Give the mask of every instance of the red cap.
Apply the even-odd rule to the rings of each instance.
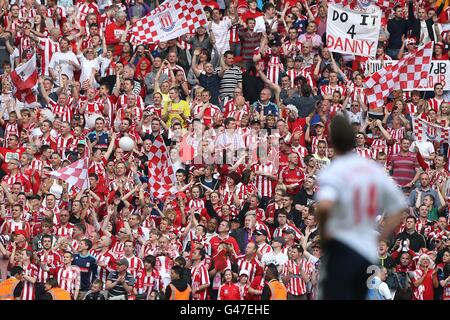
[[[13,232],[14,234],[18,235],[22,235],[26,238],[27,238],[27,234],[25,230],[17,230]]]

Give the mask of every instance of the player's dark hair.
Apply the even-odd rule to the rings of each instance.
[[[331,141],[333,146],[339,153],[344,154],[350,152],[353,148],[355,144],[355,133],[351,125],[344,116],[338,115],[332,119],[330,126],[330,131]]]

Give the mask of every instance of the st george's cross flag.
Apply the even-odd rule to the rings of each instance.
[[[74,162],[68,166],[62,168],[58,170],[50,172],[50,176],[52,176],[68,183],[69,188],[74,187],[80,190],[85,190],[90,187],[88,173],[89,161],[87,157],[85,157]]]
[[[152,43],[174,39],[188,33],[193,33],[199,27],[207,24],[207,19],[200,0],[168,0],[153,10],[146,16],[137,21],[131,29],[132,37],[139,43]]]

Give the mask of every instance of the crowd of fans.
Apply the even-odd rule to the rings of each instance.
[[[320,271],[321,245],[315,208],[316,179],[322,168],[333,162],[334,150],[328,139],[328,126],[333,116],[342,112],[351,122],[358,136],[354,151],[381,164],[410,199],[405,218],[390,241],[379,243],[379,268],[374,275],[379,286],[369,292],[369,298],[411,300],[450,299],[450,255],[448,142],[416,141],[413,132],[413,116],[446,127],[450,126],[450,101],[443,82],[434,84],[434,92],[395,90],[382,108],[368,109],[362,83],[367,73],[367,58],[330,52],[326,45],[327,0],[201,0],[209,23],[192,33],[166,42],[139,44],[131,33],[133,23],[161,4],[159,0],[1,1],[0,21],[1,109],[0,264],[0,299],[73,299],[77,300],[130,299],[259,300],[283,298],[283,287],[289,300],[317,300]],[[391,10],[384,10],[376,60],[396,60],[428,41],[435,41],[433,60],[448,60],[450,37],[445,30],[450,17],[447,1],[405,0]],[[153,143],[162,135],[176,173],[177,192],[168,198],[154,198],[149,185],[148,157]],[[10,73],[36,54],[39,80],[30,97],[16,96]],[[88,156],[90,188],[81,191],[48,174]],[[358,205],[369,206],[379,218],[379,229],[383,228],[383,212],[364,197]],[[118,147],[121,137],[132,137],[136,147],[130,152]]]

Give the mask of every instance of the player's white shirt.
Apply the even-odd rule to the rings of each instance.
[[[341,242],[354,250],[369,261],[375,263],[377,259],[377,239],[375,231],[376,227],[376,218],[379,213],[384,211],[387,215],[394,214],[407,206],[404,196],[392,180],[388,178],[384,170],[380,165],[373,161],[365,159],[354,154],[347,154],[336,158],[329,166],[323,169],[319,175],[319,190],[315,197],[319,201],[329,200],[335,203],[331,216],[327,222],[326,229],[331,238]]]

